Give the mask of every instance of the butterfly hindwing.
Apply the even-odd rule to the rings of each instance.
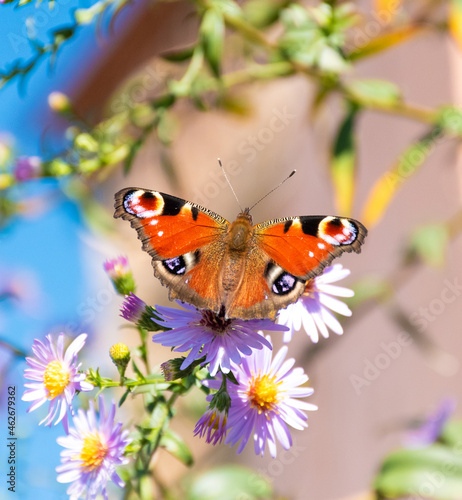
[[[217,291],[212,288],[205,290],[203,283],[193,283],[198,289],[191,288],[191,279],[198,274],[192,272],[198,265],[198,272],[203,267],[204,261],[219,260],[224,247],[222,241],[229,223],[219,215],[200,206],[167,194],[136,188],[125,188],[115,195],[115,216],[130,221],[131,225],[136,229],[144,250],[150,253],[155,274],[170,290],[170,297],[190,303],[198,307],[215,309],[217,300]]]
[[[305,288],[305,281],[294,278],[278,265],[272,262],[268,256],[257,244],[257,240],[254,240],[253,248],[247,257],[244,278],[230,305],[228,313],[231,317],[237,317],[246,319],[259,318],[268,318],[275,319],[278,310],[295,301],[303,292]]]

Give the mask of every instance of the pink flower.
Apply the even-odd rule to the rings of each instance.
[[[234,445],[240,442],[237,453],[241,453],[251,438],[254,443],[255,454],[263,456],[267,443],[270,455],[274,458],[277,454],[277,441],[286,451],[292,444],[292,439],[288,426],[301,430],[307,427],[307,417],[303,410],[312,411],[318,409],[315,405],[299,400],[312,394],[314,389],[307,387],[300,387],[308,381],[308,377],[301,368],[292,368],[296,360],[292,359],[285,360],[288,349],[285,345],[279,351],[272,360],[271,350],[264,349],[253,352],[251,356],[242,359],[241,363],[232,367],[233,373],[239,384],[227,383],[228,391],[231,398],[231,404],[228,415],[226,444]]]
[[[25,384],[26,390],[21,399],[25,401],[34,401],[27,411],[32,412],[48,401],[50,402],[47,416],[39,423],[50,426],[56,418],[55,425],[62,421],[66,432],[68,431],[67,409],[73,413],[72,404],[76,391],[89,391],[93,389],[92,384],[85,382],[86,374],[77,372],[81,366],[77,362],[77,355],[85,343],[87,335],[82,333],[71,343],[64,354],[64,335],[60,333],[55,347],[51,335],[47,335],[45,344],[36,338],[32,347],[35,357],[27,357],[26,361],[29,366],[24,373],[24,377],[35,382]]]
[[[109,479],[122,489],[124,487],[124,483],[116,472],[116,466],[127,464],[129,460],[124,457],[125,448],[130,442],[127,430],[122,430],[122,423],[115,423],[116,404],[112,402],[108,413],[105,408],[103,396],[99,396],[99,419],[94,409],[93,400],[89,402],[90,408],[86,413],[79,408],[77,416],[73,418],[74,427],[70,429],[69,435],[57,439],[57,443],[65,448],[61,453],[61,465],[56,468],[59,483],[72,483],[66,491],[72,500],[80,498],[86,493],[87,500],[96,499],[100,494],[107,500],[106,487]]]
[[[18,158],[14,166],[14,175],[17,181],[22,182],[34,178],[38,177],[40,173],[42,163],[40,158],[36,156],[24,156]]]

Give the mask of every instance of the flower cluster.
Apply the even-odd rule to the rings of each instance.
[[[23,401],[33,401],[27,412],[35,410],[48,401],[50,402],[47,415],[40,423],[50,426],[62,422],[67,436],[58,438],[57,442],[66,449],[61,453],[62,465],[57,467],[58,476],[57,481],[63,483],[72,483],[67,491],[71,499],[78,499],[84,495],[89,499],[96,499],[100,494],[107,499],[106,486],[109,479],[122,488],[124,484],[115,471],[116,466],[124,464],[128,461],[124,456],[126,447],[129,443],[128,431],[122,431],[122,423],[115,423],[115,402],[111,404],[109,411],[105,410],[103,396],[99,397],[99,421],[91,400],[88,412],[79,409],[76,415],[71,404],[77,391],[89,391],[93,389],[93,385],[86,381],[86,374],[78,372],[81,365],[77,363],[77,355],[84,345],[88,335],[80,334],[64,352],[64,336],[62,332],[55,343],[51,335],[47,335],[44,342],[36,338],[31,348],[35,356],[25,358],[29,368],[25,369],[24,377],[34,382],[25,384],[26,389],[22,397]],[[69,427],[68,410],[73,417],[73,427]]]
[[[196,424],[195,434],[214,445],[223,442],[232,446],[238,444],[237,453],[242,452],[249,440],[253,439],[255,452],[263,456],[266,446],[271,456],[276,457],[278,441],[284,449],[290,448],[292,441],[288,426],[301,430],[307,426],[306,410],[315,410],[316,406],[300,400],[312,394],[314,389],[305,385],[309,379],[302,368],[294,368],[295,359],[285,359],[289,348],[285,346],[272,358],[272,344],[269,336],[265,337],[261,330],[282,332],[286,343],[303,327],[313,342],[319,342],[319,333],[326,339],[330,330],[340,335],[344,331],[332,311],[345,316],[351,316],[351,310],[342,302],[334,297],[352,297],[353,291],[331,284],[348,276],[350,272],[337,264],[326,269],[322,275],[307,282],[305,292],[297,302],[280,311],[277,323],[267,320],[245,320],[226,317],[208,310],[198,310],[189,304],[181,304],[182,309],[159,306],[154,310],[133,294],[127,295],[120,311],[124,318],[150,331],[165,330],[153,335],[153,341],[176,351],[187,353],[186,357],[173,359],[161,365],[166,381],[183,378],[192,373],[196,366],[206,366],[210,377],[202,383],[214,392],[207,397],[209,407]]]
[[[302,430],[308,426],[307,412],[317,410],[316,406],[304,399],[314,394],[303,369],[295,366],[295,360],[288,357],[288,341],[303,327],[313,342],[317,342],[320,335],[327,339],[330,329],[337,334],[342,334],[342,327],[331,311],[347,316],[352,313],[347,306],[332,296],[349,297],[352,291],[331,284],[349,274],[340,264],[328,268],[323,275],[308,282],[304,293],[298,301],[279,313],[279,320],[227,318],[223,313],[197,309],[189,304],[181,304],[182,309],[159,306],[152,308],[133,293],[135,286],[132,273],[125,257],[118,257],[105,263],[105,268],[117,291],[125,296],[121,309],[121,316],[135,325],[140,335],[141,345],[133,352],[121,341],[110,346],[109,355],[119,373],[119,381],[104,377],[92,369],[82,372],[77,358],[87,339],[87,334],[80,334],[65,350],[65,339],[62,333],[55,340],[48,334],[44,341],[36,339],[32,347],[33,356],[25,358],[28,365],[23,374],[28,381],[22,399],[31,402],[30,412],[49,402],[47,414],[40,423],[49,426],[62,422],[66,436],[58,437],[58,444],[64,448],[61,454],[61,464],[56,468],[58,483],[70,483],[67,493],[72,500],[84,497],[93,500],[99,497],[108,498],[107,485],[109,481],[122,488],[125,484],[115,469],[128,463],[130,454],[146,457],[146,464],[150,463],[150,456],[161,441],[167,450],[169,437],[153,432],[152,415],[147,427],[137,424],[137,431],[129,438],[128,433],[116,419],[116,406],[114,402],[108,407],[100,394],[97,412],[91,399],[88,411],[72,409],[75,395],[97,388],[126,387],[119,405],[139,386],[155,385],[155,391],[168,390],[181,393],[196,385],[207,393],[208,408],[196,424],[194,434],[212,445],[223,443],[235,447],[240,454],[251,441],[256,454],[263,456],[266,450],[275,459],[278,447],[288,450],[292,445],[291,429]],[[153,332],[152,341],[186,355],[165,361],[161,366],[163,375],[152,373],[147,356],[147,332]],[[167,406],[156,412],[155,401],[165,405],[166,400],[162,397],[146,403],[146,410],[159,419],[172,413]],[[286,344],[273,355],[273,344],[269,335],[265,336],[262,330],[281,333]],[[138,481],[138,490],[142,488],[135,464],[132,476],[128,473],[122,476],[131,480],[130,489]],[[147,369],[142,373],[133,356],[140,357]],[[156,428],[163,429],[166,422],[156,420]],[[126,374],[131,363],[135,376]],[[72,425],[67,417],[72,415]]]

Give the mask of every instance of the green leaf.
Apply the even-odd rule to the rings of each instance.
[[[103,155],[102,155],[101,159],[104,164],[110,165],[114,165],[125,160],[130,153],[130,146],[127,144],[122,144],[122,145],[114,147],[111,151],[107,152]]]
[[[386,210],[394,198],[402,184],[407,180],[421,167],[435,147],[443,131],[439,125],[435,125],[423,136],[417,141],[409,146],[400,157],[393,167],[382,175],[376,182],[370,191],[364,207],[361,219],[367,227],[372,227],[382,218]]]
[[[392,453],[384,460],[381,469],[374,482],[375,491],[384,498],[399,498],[410,495],[417,495],[421,498],[428,498],[446,500],[460,500],[462,488],[462,457],[459,449],[437,444],[428,447],[420,449],[405,449]]]
[[[358,33],[355,42],[355,47],[348,56],[349,61],[353,61],[379,53],[406,41],[420,33],[424,32],[424,27],[411,24],[385,33],[372,38],[372,39],[364,33]]]
[[[330,169],[335,193],[335,198],[338,212],[347,216],[351,214],[354,197],[355,179],[357,160],[355,137],[355,126],[359,108],[355,105],[350,105],[343,121],[340,125],[337,135],[334,141],[330,165]]]
[[[235,500],[239,498],[244,498],[247,500],[253,500],[270,498],[273,492],[272,485],[267,479],[248,468],[236,465],[227,465],[214,468],[193,479],[187,491],[187,500]]]
[[[266,28],[274,23],[278,20],[280,11],[288,2],[284,0],[273,1],[263,0],[251,0],[243,3],[243,10],[246,20],[252,24],[255,28],[261,29]]]
[[[179,50],[178,51],[170,52],[163,54],[160,56],[164,59],[171,62],[183,62],[190,59],[192,57],[194,50],[194,46]]]
[[[439,126],[443,128],[445,132],[455,135],[460,136],[462,135],[462,112],[460,109],[450,106],[442,106],[438,111],[438,116],[437,121]]]
[[[376,276],[370,276],[354,284],[353,289],[355,293],[353,297],[346,299],[346,301],[349,307],[356,307],[360,305],[365,301],[373,299],[378,301],[383,300],[392,295],[393,291],[387,281],[380,277]]]
[[[145,382],[146,380],[144,376],[136,364],[134,360],[132,360],[132,367],[134,372],[136,373],[138,380]]]
[[[445,444],[451,446],[460,448],[460,443],[462,443],[462,420],[453,420],[446,423],[442,431],[440,436],[440,440]]]
[[[173,113],[165,111],[159,114],[159,118],[157,128],[157,134],[159,139],[164,145],[169,146],[172,142],[174,138],[175,134],[178,129],[178,123]]]
[[[90,7],[86,8],[76,9],[74,13],[74,17],[77,24],[82,25],[87,25],[92,23],[95,17],[100,14],[104,10],[105,6],[105,2],[99,1]]]
[[[214,75],[218,78],[221,72],[221,65],[224,45],[225,25],[223,15],[221,12],[213,9],[208,9],[204,14],[200,28],[200,37],[204,53],[204,56]]]
[[[122,406],[129,394],[130,394],[131,390],[129,389],[127,389],[122,396],[119,401],[118,405],[119,407]]]
[[[136,156],[141,148],[143,146],[144,142],[142,138],[138,138],[133,142],[129,145],[129,151],[126,157],[123,164],[123,170],[124,174],[128,174],[132,168],[134,160],[135,160]]]
[[[193,458],[191,452],[183,440],[180,436],[170,429],[167,429],[163,434],[160,441],[160,446],[164,448],[172,455],[186,465],[190,467],[193,463]]]
[[[84,151],[96,153],[98,150],[99,143],[88,133],[80,133],[75,137],[74,142],[75,147]]]
[[[348,83],[347,90],[352,98],[364,106],[371,105],[376,105],[388,107],[396,105],[401,99],[400,89],[394,84],[388,81],[376,79],[358,79]]]
[[[426,225],[416,229],[411,236],[408,252],[408,257],[412,258],[416,256],[420,258],[427,266],[438,268],[444,265],[446,252],[449,241],[449,229],[447,225],[443,223],[435,223]]]

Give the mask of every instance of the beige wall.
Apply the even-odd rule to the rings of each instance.
[[[402,329],[391,319],[387,307],[376,307],[345,323],[345,336],[321,340],[324,350],[304,366],[316,391],[310,400],[319,406],[319,412],[309,414],[309,428],[303,432],[293,431],[295,448],[277,459],[255,457],[251,446],[239,457],[224,446],[213,448],[192,437],[193,421],[179,421],[176,425],[195,452],[198,469],[224,462],[246,463],[272,477],[278,494],[298,500],[331,500],[366,490],[383,454],[400,444],[403,425],[409,420],[432,412],[444,396],[460,397],[461,389],[459,363],[462,356],[461,294],[425,327],[424,332],[437,346],[436,350],[424,353],[414,342],[402,347],[397,359],[391,359],[387,368],[379,370],[379,377],[357,393],[350,378],[354,375],[364,377],[365,363],[386,362],[383,345],[395,344]],[[340,111],[336,102],[313,122],[309,110],[313,89],[309,80],[298,76],[267,84],[256,84],[242,90],[242,96],[252,104],[252,115],[246,118],[229,116],[219,111],[200,113],[184,103],[178,107],[181,129],[173,148],[173,155],[180,177],[180,186],[173,187],[161,169],[158,152],[152,142],[141,152],[131,175],[124,179],[120,174],[111,180],[106,191],[108,208],[115,190],[132,185],[168,192],[202,204],[232,220],[239,211],[230,190],[222,187],[216,159],[221,156],[225,167],[229,164],[231,181],[243,205],[250,205],[273,187],[294,167],[298,171],[296,176],[254,209],[254,222],[283,216],[334,213],[335,208],[327,169],[325,147]],[[361,255],[345,255],[340,261],[353,271],[345,286],[371,274],[387,276],[398,267],[409,232],[418,225],[445,220],[460,208],[461,179],[453,142],[445,142],[438,147],[418,174],[404,185],[382,221],[370,231]],[[361,64],[351,76],[389,79],[400,86],[406,99],[429,107],[462,98],[460,87],[461,58],[452,44],[442,37],[426,35]],[[358,217],[372,184],[393,162],[409,143],[425,130],[420,123],[372,112],[361,117],[358,130],[359,160],[358,184],[354,216]],[[438,300],[448,281],[462,283],[461,241],[457,238],[450,246],[445,267],[441,271],[419,266],[393,298],[408,317]],[[167,292],[152,275],[149,256],[141,252],[139,242],[128,225],[120,222],[116,226],[121,238],[115,242],[121,252],[127,253],[133,266],[141,297],[154,303],[167,303]],[[162,453],[158,459],[159,475],[170,482],[187,470]],[[289,346],[289,352],[298,359],[310,346],[309,338],[301,332]],[[152,358],[159,363],[168,357],[169,350],[152,346]],[[147,71],[149,51],[145,51],[146,60],[137,62],[139,71]],[[129,51],[134,47],[129,36],[118,50]],[[144,32],[143,43],[148,45],[155,28]],[[160,72],[159,63],[152,59],[150,68]],[[260,137],[257,148],[252,149],[252,136]],[[273,118],[283,114],[287,123]],[[183,33],[175,31],[172,43]]]

